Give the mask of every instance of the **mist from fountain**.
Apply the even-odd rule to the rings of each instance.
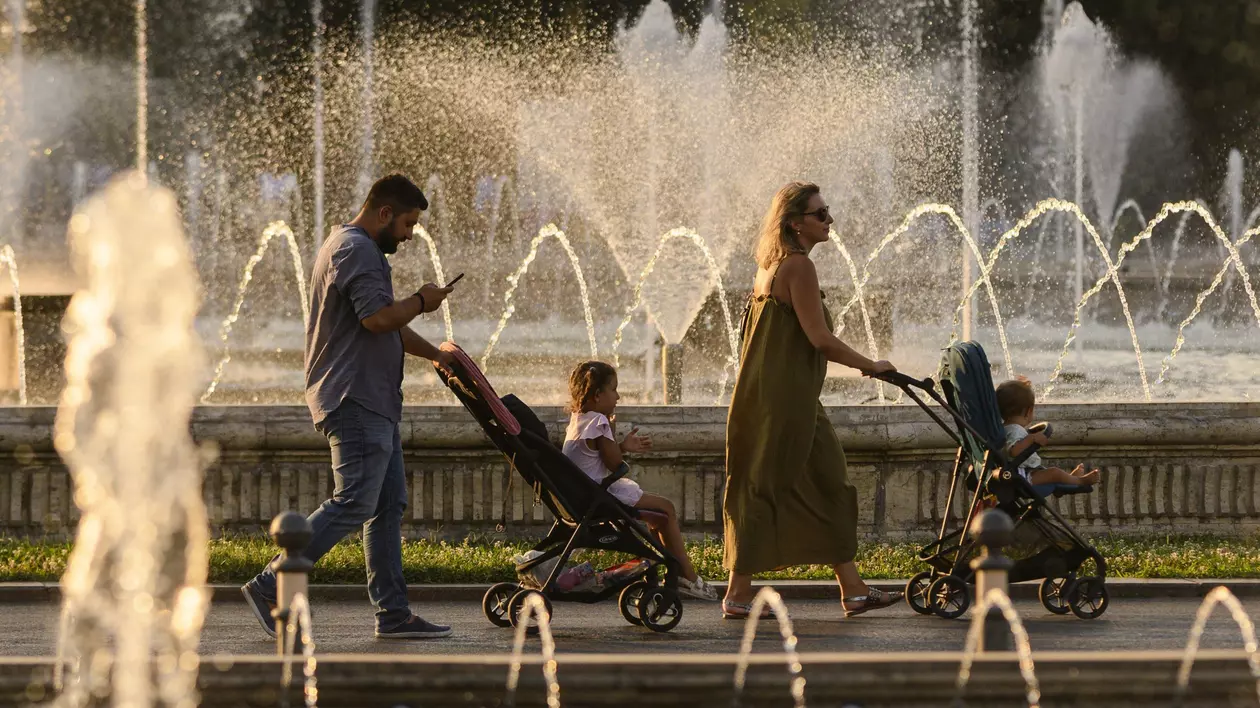
[[[27,405],[26,349],[21,297],[21,290],[18,266],[14,252],[10,245],[6,244],[0,247],[0,264],[7,268],[13,293],[14,315],[14,331],[18,384],[19,405]]]
[[[306,275],[301,258],[301,253],[292,230],[282,221],[275,221],[268,225],[260,237],[254,255],[248,260],[238,286],[235,301],[230,313],[221,325],[219,338],[223,351],[210,382],[201,397],[201,403],[208,403],[221,381],[225,367],[231,360],[230,336],[234,325],[238,319],[256,267],[262,261],[273,238],[281,235],[288,246],[292,261],[301,306],[303,329],[306,329],[310,319],[310,305],[306,289]]]
[[[312,0],[311,13],[314,28],[312,36],[313,114],[313,176],[313,241],[318,248],[325,238],[324,224],[325,218],[325,124],[325,102],[323,81],[324,37],[326,29],[324,24],[322,0]]]
[[[135,0],[135,8],[136,68],[136,169],[142,176],[147,176],[149,168],[148,151],[148,75],[147,0]]]
[[[72,258],[86,285],[71,300],[64,324],[68,339],[66,380],[53,431],[54,445],[71,472],[80,519],[75,543],[60,585],[64,609],[56,681],[62,706],[84,706],[107,695],[114,705],[190,708],[197,704],[198,642],[209,599],[206,593],[209,533],[201,486],[204,461],[191,439],[189,423],[204,362],[202,346],[192,326],[200,303],[200,286],[182,230],[173,193],[149,185],[144,175],[128,172],[91,199],[71,219],[69,233]],[[61,673],[68,660],[68,678]]]
[[[436,284],[443,285],[447,282],[436,244],[426,229],[418,223],[413,229],[414,236],[423,240],[426,244],[431,264],[434,270]],[[441,306],[445,330],[446,341],[454,341],[453,326],[449,300],[443,300]]]

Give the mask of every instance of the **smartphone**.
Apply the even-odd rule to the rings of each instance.
[[[456,284],[458,281],[464,277],[464,273],[459,273],[454,279],[447,283],[445,287],[449,288]]]

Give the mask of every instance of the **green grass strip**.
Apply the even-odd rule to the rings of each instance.
[[[1100,537],[1092,540],[1107,559],[1109,576],[1139,578],[1260,578],[1260,537],[1233,539],[1203,536],[1149,536],[1145,537]],[[488,583],[513,579],[513,555],[526,551],[533,543],[474,539],[461,542],[409,541],[403,544],[404,572],[408,583]],[[58,580],[63,573],[72,547],[69,542],[40,543],[0,538],[0,582]],[[274,555],[274,545],[263,537],[235,537],[213,540],[210,546],[210,582],[215,583],[240,583],[253,576]],[[906,578],[926,568],[917,560],[918,543],[862,543],[857,557],[862,576],[871,579]],[[334,547],[318,564],[311,578],[314,583],[365,583],[363,549],[359,540],[348,540]],[[689,554],[703,577],[723,580],[727,575],[721,566],[723,551],[720,540],[713,538],[689,544]],[[820,566],[801,566],[758,576],[767,579],[829,579],[830,569]],[[586,552],[581,558],[603,568],[620,558],[612,554]]]

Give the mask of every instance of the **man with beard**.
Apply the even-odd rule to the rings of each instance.
[[[396,252],[399,244],[410,240],[421,211],[429,205],[420,189],[403,175],[390,175],[374,183],[359,214],[349,223],[335,227],[315,258],[311,281],[311,317],[307,326],[305,355],[306,399],[315,426],[329,441],[335,485],[333,495],[308,517],[314,533],[303,555],[315,562],[348,534],[362,527],[369,597],[376,610],[376,638],[420,639],[451,636],[451,628],[429,622],[410,612],[402,569],[400,524],[408,500],[399,428],[402,407],[403,353],[450,365],[451,357],[414,332],[407,324],[422,313],[435,311],[452,290],[428,282],[413,294],[395,300],[388,255]],[[251,609],[268,635],[275,637],[275,623],[271,613],[276,601],[276,577],[269,566],[241,588]]]

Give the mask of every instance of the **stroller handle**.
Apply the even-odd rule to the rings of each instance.
[[[898,371],[891,371],[889,372],[873,373],[869,374],[870,377],[898,387],[904,389],[911,387],[919,388],[925,391],[933,391],[934,383],[929,379],[920,380]]]

